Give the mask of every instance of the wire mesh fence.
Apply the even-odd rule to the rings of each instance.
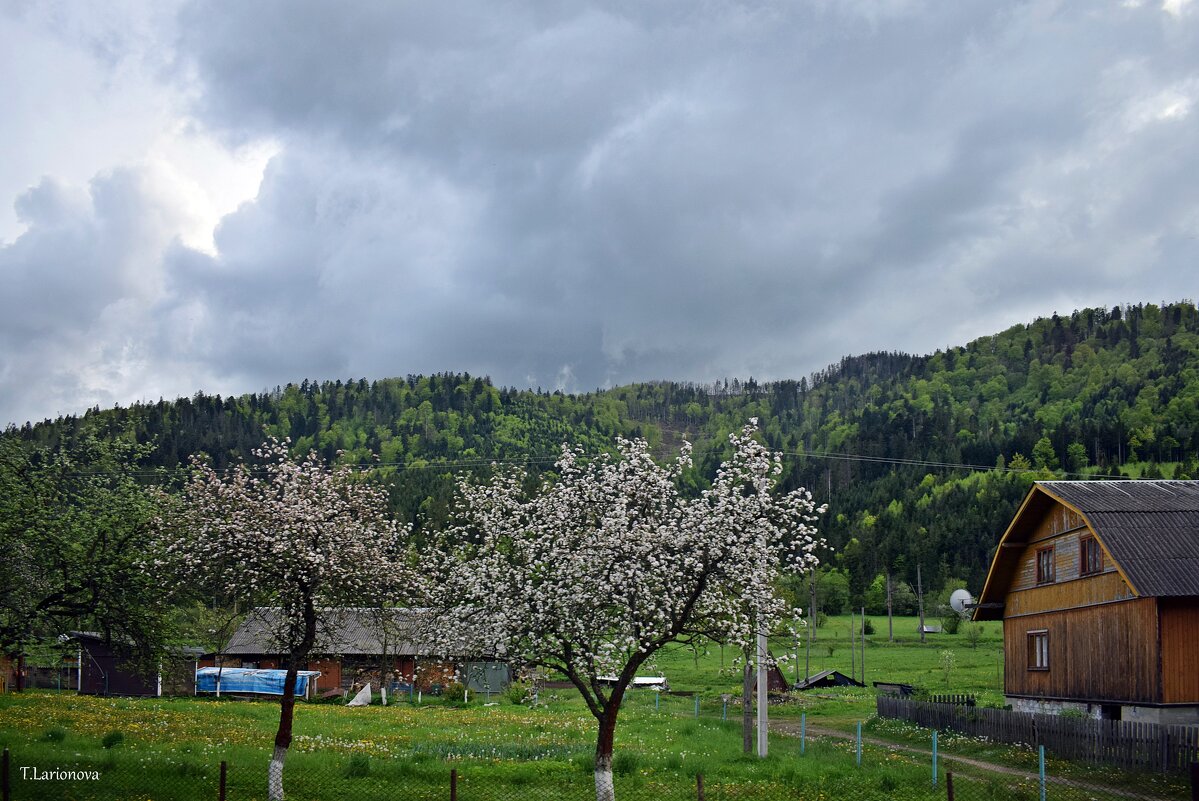
[[[1150,801],[1199,796],[1199,762],[1192,767],[1192,787],[1188,795],[1173,795],[1099,786],[1081,780],[974,771],[967,774],[948,772],[916,782],[901,776],[852,769],[854,754],[848,753],[839,762],[823,757],[819,770],[802,773],[776,769],[764,778],[697,771],[692,775],[646,770],[613,776],[617,801],[767,801],[793,799],[864,801],[882,799],[1000,801]],[[594,776],[562,765],[525,765],[520,771],[484,763],[449,766],[444,760],[382,759],[356,754],[297,753],[288,757],[283,780],[287,800],[354,799],[358,801],[514,801],[526,799],[585,801],[596,798]],[[5,750],[0,773],[3,785],[2,801],[192,801],[267,801],[267,758],[220,762],[151,755],[120,765],[104,761],[41,764]]]

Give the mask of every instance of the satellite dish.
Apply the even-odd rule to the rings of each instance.
[[[967,605],[973,604],[974,598],[968,590],[964,589],[957,589],[950,596],[949,603],[954,612],[960,615],[965,615]]]

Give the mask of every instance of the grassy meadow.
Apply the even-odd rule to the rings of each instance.
[[[516,704],[503,695],[464,703],[445,698],[355,709],[329,703],[297,704],[294,741],[285,776],[289,799],[327,799],[447,799],[450,768],[457,769],[463,799],[593,798],[591,773],[596,723],[573,690],[544,690],[537,705]],[[227,760],[230,800],[265,798],[265,771],[278,719],[278,704],[220,699],[128,699],[81,697],[64,691],[0,695],[0,745],[11,750],[15,801],[35,799],[213,799],[220,760]],[[676,648],[660,654],[651,670],[668,676],[673,694],[635,691],[626,699],[617,733],[615,766],[618,799],[694,799],[695,774],[703,773],[708,798],[941,798],[944,789],[932,789],[929,758],[866,742],[858,767],[852,740],[772,735],[768,760],[743,755],[736,698],[740,681],[733,653]],[[866,649],[866,680],[906,682],[933,692],[972,693],[983,703],[998,703],[996,663],[1001,644],[999,624],[983,624],[976,638],[967,633],[929,635],[920,645],[914,618],[895,618],[896,643],[887,642],[885,617],[877,620]],[[926,748],[930,734],[908,724],[873,719],[874,693],[872,687],[813,690],[771,707],[772,718],[795,729],[802,713],[811,727],[852,731],[861,720],[867,737]],[[849,670],[848,616],[830,618],[813,643],[811,670]],[[1035,758],[1030,750],[943,735],[942,753],[966,755],[1035,772]],[[1164,798],[1184,792],[1176,779],[1120,776],[1117,772],[1052,762],[1051,774],[1154,790]],[[1018,780],[952,766],[963,782],[972,773],[997,798],[1036,797],[1035,789]],[[100,771],[100,781],[29,781],[21,778],[19,767]],[[790,662],[782,668],[794,680],[794,643]],[[775,657],[783,657],[785,641],[772,644]]]
[[[591,770],[595,722],[577,699],[558,698],[534,708],[502,700],[494,705],[405,704],[355,709],[326,704],[298,705],[294,743],[284,779],[291,799],[392,799],[400,787],[403,798],[448,798],[449,769],[458,769],[462,798],[593,798]],[[230,799],[264,799],[265,771],[279,708],[273,703],[182,699],[103,699],[47,691],[0,697],[0,744],[12,751],[15,799],[209,799],[214,797],[220,759],[228,760]],[[808,739],[803,756],[796,738],[774,737],[766,761],[742,755],[739,726],[712,716],[690,718],[667,706],[657,711],[645,695],[636,697],[621,717],[614,767],[619,798],[657,800],[694,798],[695,774],[704,773],[709,798],[879,797],[880,792],[916,799],[941,797],[930,788],[929,768],[921,759],[868,746],[858,768],[852,742]],[[18,767],[100,771],[101,780],[93,782],[22,782]],[[121,743],[105,747],[113,732],[121,732]]]

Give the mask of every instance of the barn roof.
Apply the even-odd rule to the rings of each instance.
[[[409,656],[430,655],[432,647],[422,642],[421,628],[428,619],[426,610],[407,608],[382,609],[344,607],[325,610],[318,623],[316,644],[312,653],[332,655],[378,655]],[[231,655],[274,654],[285,652],[277,632],[281,631],[280,608],[258,607],[252,611],[234,633],[223,653]]]
[[[1047,491],[1080,513],[1089,524],[1140,596],[1182,596],[1199,595],[1199,481],[1051,481],[1042,483]]]
[[[1199,481],[1161,481],[1115,480],[1111,481],[1036,481],[999,543],[976,614],[976,619],[995,619],[1002,615],[990,613],[988,605],[1001,603],[1014,574],[1017,559],[1044,512],[1058,502],[1079,514],[1107,551],[1135,595],[1143,597],[1164,596],[1199,596]]]

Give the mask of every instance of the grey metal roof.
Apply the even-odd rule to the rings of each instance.
[[[430,655],[434,649],[422,642],[421,631],[430,619],[426,610],[406,608],[374,609],[349,607],[323,610],[317,629],[317,641],[312,653],[327,655],[366,655],[423,656]],[[272,654],[284,653],[287,649],[280,645],[281,620],[279,608],[258,607],[252,611],[234,633],[224,653],[231,655]]]
[[[1036,482],[1045,490],[1081,512],[1140,596],[1199,596],[1199,481],[1150,481],[1116,480],[1112,481],[1052,481]]]

